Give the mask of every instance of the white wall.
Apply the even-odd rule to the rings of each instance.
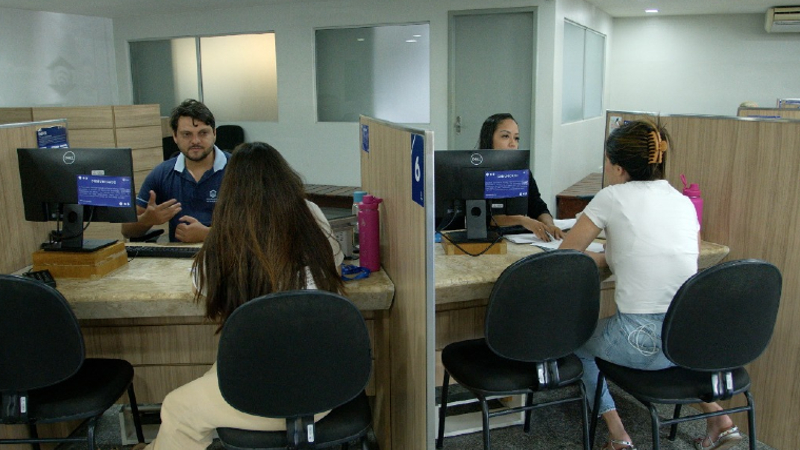
[[[554,94],[553,115],[554,127],[548,174],[535,173],[538,183],[550,176],[551,201],[547,204],[554,205],[555,195],[583,178],[590,173],[602,171],[602,161],[604,134],[605,115],[587,120],[562,125],[563,57],[564,18],[605,35],[607,53],[612,33],[612,18],[595,7],[590,7],[582,0],[563,0],[558,3],[556,24],[555,56],[553,66],[553,90]],[[606,90],[604,105],[608,105],[608,91]],[[551,211],[555,217],[556,209],[551,205]],[[608,73],[608,62],[606,62],[606,73]]]
[[[800,33],[769,34],[764,31],[764,14],[635,18],[614,18],[610,78],[607,85],[610,95],[609,109],[615,109],[656,112],[667,114],[692,114],[735,115],[739,104],[744,101],[753,101],[764,107],[774,107],[777,97],[800,97]]]
[[[0,18],[0,38],[21,54],[47,54],[61,37],[50,32],[46,39],[33,39],[28,31],[44,25],[74,34],[91,34],[91,46],[85,42],[63,41],[76,52],[91,48],[107,50],[107,54],[98,56],[96,49],[94,59],[81,58],[87,87],[82,98],[74,99],[42,95],[43,90],[30,74],[38,70],[33,62],[27,74],[13,79],[13,88],[0,87],[0,106],[130,104],[132,99],[127,41],[195,35],[269,31],[276,32],[278,68],[279,122],[243,122],[249,140],[264,140],[274,145],[284,153],[291,164],[301,170],[308,183],[358,185],[359,181],[358,129],[354,123],[317,123],[315,119],[314,64],[314,29],[321,28],[410,23],[429,23],[431,27],[430,83],[431,123],[410,125],[433,130],[436,136],[435,148],[447,148],[448,62],[448,11],[487,9],[487,2],[480,0],[443,0],[436,2],[421,0],[386,0],[377,5],[371,0],[333,0],[308,3],[298,0],[269,6],[183,13],[178,15],[128,17],[113,20],[113,31],[108,19],[3,9]],[[563,131],[560,122],[560,81],[561,49],[563,14],[573,14],[572,19],[597,29],[595,21],[607,22],[611,19],[581,0],[492,0],[491,9],[537,7],[537,69],[535,74],[533,136],[535,176],[544,197],[554,211],[555,194],[585,175],[589,165],[572,165],[575,160],[582,160],[586,145],[572,145],[573,138],[583,135],[592,124],[572,124],[566,143],[561,142]],[[17,95],[20,90],[30,93],[11,102],[5,95]],[[570,149],[566,161],[560,153],[565,144]]]
[[[57,106],[74,106],[112,104],[118,103],[118,91],[111,19],[0,8],[0,40],[2,46],[0,60],[0,107]]]
[[[487,2],[479,0],[400,1],[336,0],[308,3],[298,0],[287,4],[165,16],[135,17],[113,20],[103,19],[0,8],[0,39],[5,44],[0,56],[0,106],[126,104],[132,102],[127,41],[188,35],[275,30],[278,64],[279,121],[274,123],[244,123],[249,138],[270,142],[282,151],[309,183],[358,185],[358,131],[355,124],[315,123],[314,28],[428,22],[431,26],[431,124],[410,124],[435,131],[435,148],[447,148],[447,88],[448,10],[486,9]],[[563,21],[565,17],[609,36],[605,108],[669,113],[734,114],[741,101],[754,101],[763,106],[772,106],[777,97],[800,97],[800,34],[768,34],[763,31],[763,15],[679,16],[610,19],[606,14],[580,0],[492,0],[492,8],[537,7],[536,62],[533,126],[534,175],[552,211],[556,194],[590,172],[601,169],[604,118],[561,125],[561,98]],[[76,66],[80,88],[66,96],[53,93],[48,66],[59,56],[82,62]]]
[[[434,130],[436,148],[447,148],[447,84],[448,10],[486,9],[486,2],[479,0],[445,0],[434,2],[423,0],[374,2],[366,0],[332,0],[323,2],[304,3],[300,1],[258,7],[152,17],[134,17],[114,20],[121,102],[128,102],[130,98],[127,40],[171,37],[198,33],[213,34],[236,32],[275,31],[278,65],[279,122],[243,123],[249,140],[264,140],[278,148],[293,166],[300,169],[309,183],[359,185],[358,129],[356,123],[317,123],[315,119],[314,62],[314,32],[316,28],[412,23],[430,23],[431,56],[430,70],[431,124],[408,124]],[[502,0],[491,3],[494,8],[539,6],[538,45],[545,62],[540,67],[536,92],[537,118],[545,123],[536,139],[536,145],[547,153],[552,146],[551,133],[553,94],[551,68],[553,59],[555,2],[551,0]],[[547,180],[539,184],[548,199],[555,198]],[[542,167],[543,177],[548,171],[549,163]]]

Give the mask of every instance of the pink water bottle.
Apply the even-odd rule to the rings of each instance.
[[[378,205],[382,202],[382,199],[369,195],[365,195],[359,205],[358,215],[359,237],[359,254],[360,266],[364,267],[374,272],[380,270],[380,229]]]
[[[701,192],[698,184],[694,183],[687,185],[687,181],[685,175],[681,173],[681,179],[683,183],[684,188],[682,193],[690,199],[694,205],[696,212],[699,225],[702,227],[703,204],[703,200],[701,196]]]

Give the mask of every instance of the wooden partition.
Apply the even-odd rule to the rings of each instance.
[[[37,130],[41,128],[59,125],[64,126],[64,121],[46,121],[43,122],[7,125],[0,125],[0,203],[3,207],[3,213],[0,217],[0,226],[2,230],[0,234],[0,246],[3,250],[0,254],[0,273],[10,273],[32,264],[32,253],[38,249],[40,244],[47,240],[47,236],[52,224],[41,222],[29,222],[25,221],[18,165],[17,148],[37,146]]]
[[[741,117],[764,118],[772,118],[795,119],[800,119],[800,108],[769,108],[747,107],[739,107],[736,115]]]
[[[159,106],[155,104],[133,105],[63,107],[0,108],[0,123],[12,123],[51,120],[60,120],[66,123],[68,131],[68,140],[71,147],[101,148],[106,147],[131,147],[134,170],[134,182],[137,192],[149,172],[163,160],[161,133],[161,119],[159,115]],[[119,224],[95,223],[87,228],[85,237],[91,239],[122,239]],[[36,147],[35,140],[28,145]]]
[[[757,412],[757,438],[776,449],[796,448],[800,438],[800,406],[796,393],[800,391],[800,328],[796,325],[800,319],[800,232],[800,133],[800,121],[780,119],[662,115],[661,120],[672,137],[673,145],[667,154],[667,178],[674,187],[682,190],[681,174],[685,174],[689,183],[699,183],[704,201],[704,213],[701,233],[704,240],[726,245],[731,248],[727,260],[758,258],[775,264],[783,273],[783,292],[777,323],[771,343],[765,353],[749,367]],[[621,116],[624,121],[648,116],[644,113],[608,111],[608,119]],[[741,428],[746,428],[746,417],[733,418]],[[702,320],[717,320],[710,316]]]
[[[0,108],[0,124],[15,124],[29,122],[33,121],[32,108]]]
[[[374,351],[391,351],[390,394],[376,392],[376,402],[389,401],[390,418],[381,417],[376,419],[382,449],[416,449],[433,448],[433,324],[434,308],[433,285],[433,217],[432,172],[426,169],[432,167],[432,132],[412,129],[362,116],[360,123],[361,138],[361,186],[367,192],[383,199],[380,209],[381,233],[381,264],[396,287],[392,308],[383,313],[381,330],[376,326],[376,334],[384,332],[389,334],[389,339],[376,338],[376,342],[387,342],[391,346]],[[429,212],[412,198],[412,177],[416,175],[412,162],[412,139],[424,139],[424,154],[416,169],[417,180],[425,181],[424,204],[430,205]],[[387,433],[387,419],[391,435]]]

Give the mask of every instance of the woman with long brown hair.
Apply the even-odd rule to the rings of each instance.
[[[342,253],[321,210],[314,204],[306,200],[302,180],[275,148],[265,143],[255,142],[238,146],[229,161],[213,217],[212,227],[194,263],[197,302],[204,305],[206,317],[219,324],[219,331],[236,308],[256,297],[275,292],[308,288],[343,293],[343,286],[338,269],[343,259]],[[252,416],[236,410],[226,403],[219,392],[215,363],[205,375],[173,391],[165,397],[161,411],[162,422],[157,438],[146,448],[159,449],[205,450],[212,441],[212,432],[219,427],[266,430],[285,430],[285,420]]]

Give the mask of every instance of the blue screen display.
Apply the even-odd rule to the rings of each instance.
[[[485,171],[485,178],[484,199],[499,199],[508,198],[527,197],[529,184],[529,172],[526,168],[522,170],[498,171]]]
[[[77,175],[78,199],[78,204],[82,205],[116,207],[131,207],[132,195],[131,177],[121,177],[86,175]]]

